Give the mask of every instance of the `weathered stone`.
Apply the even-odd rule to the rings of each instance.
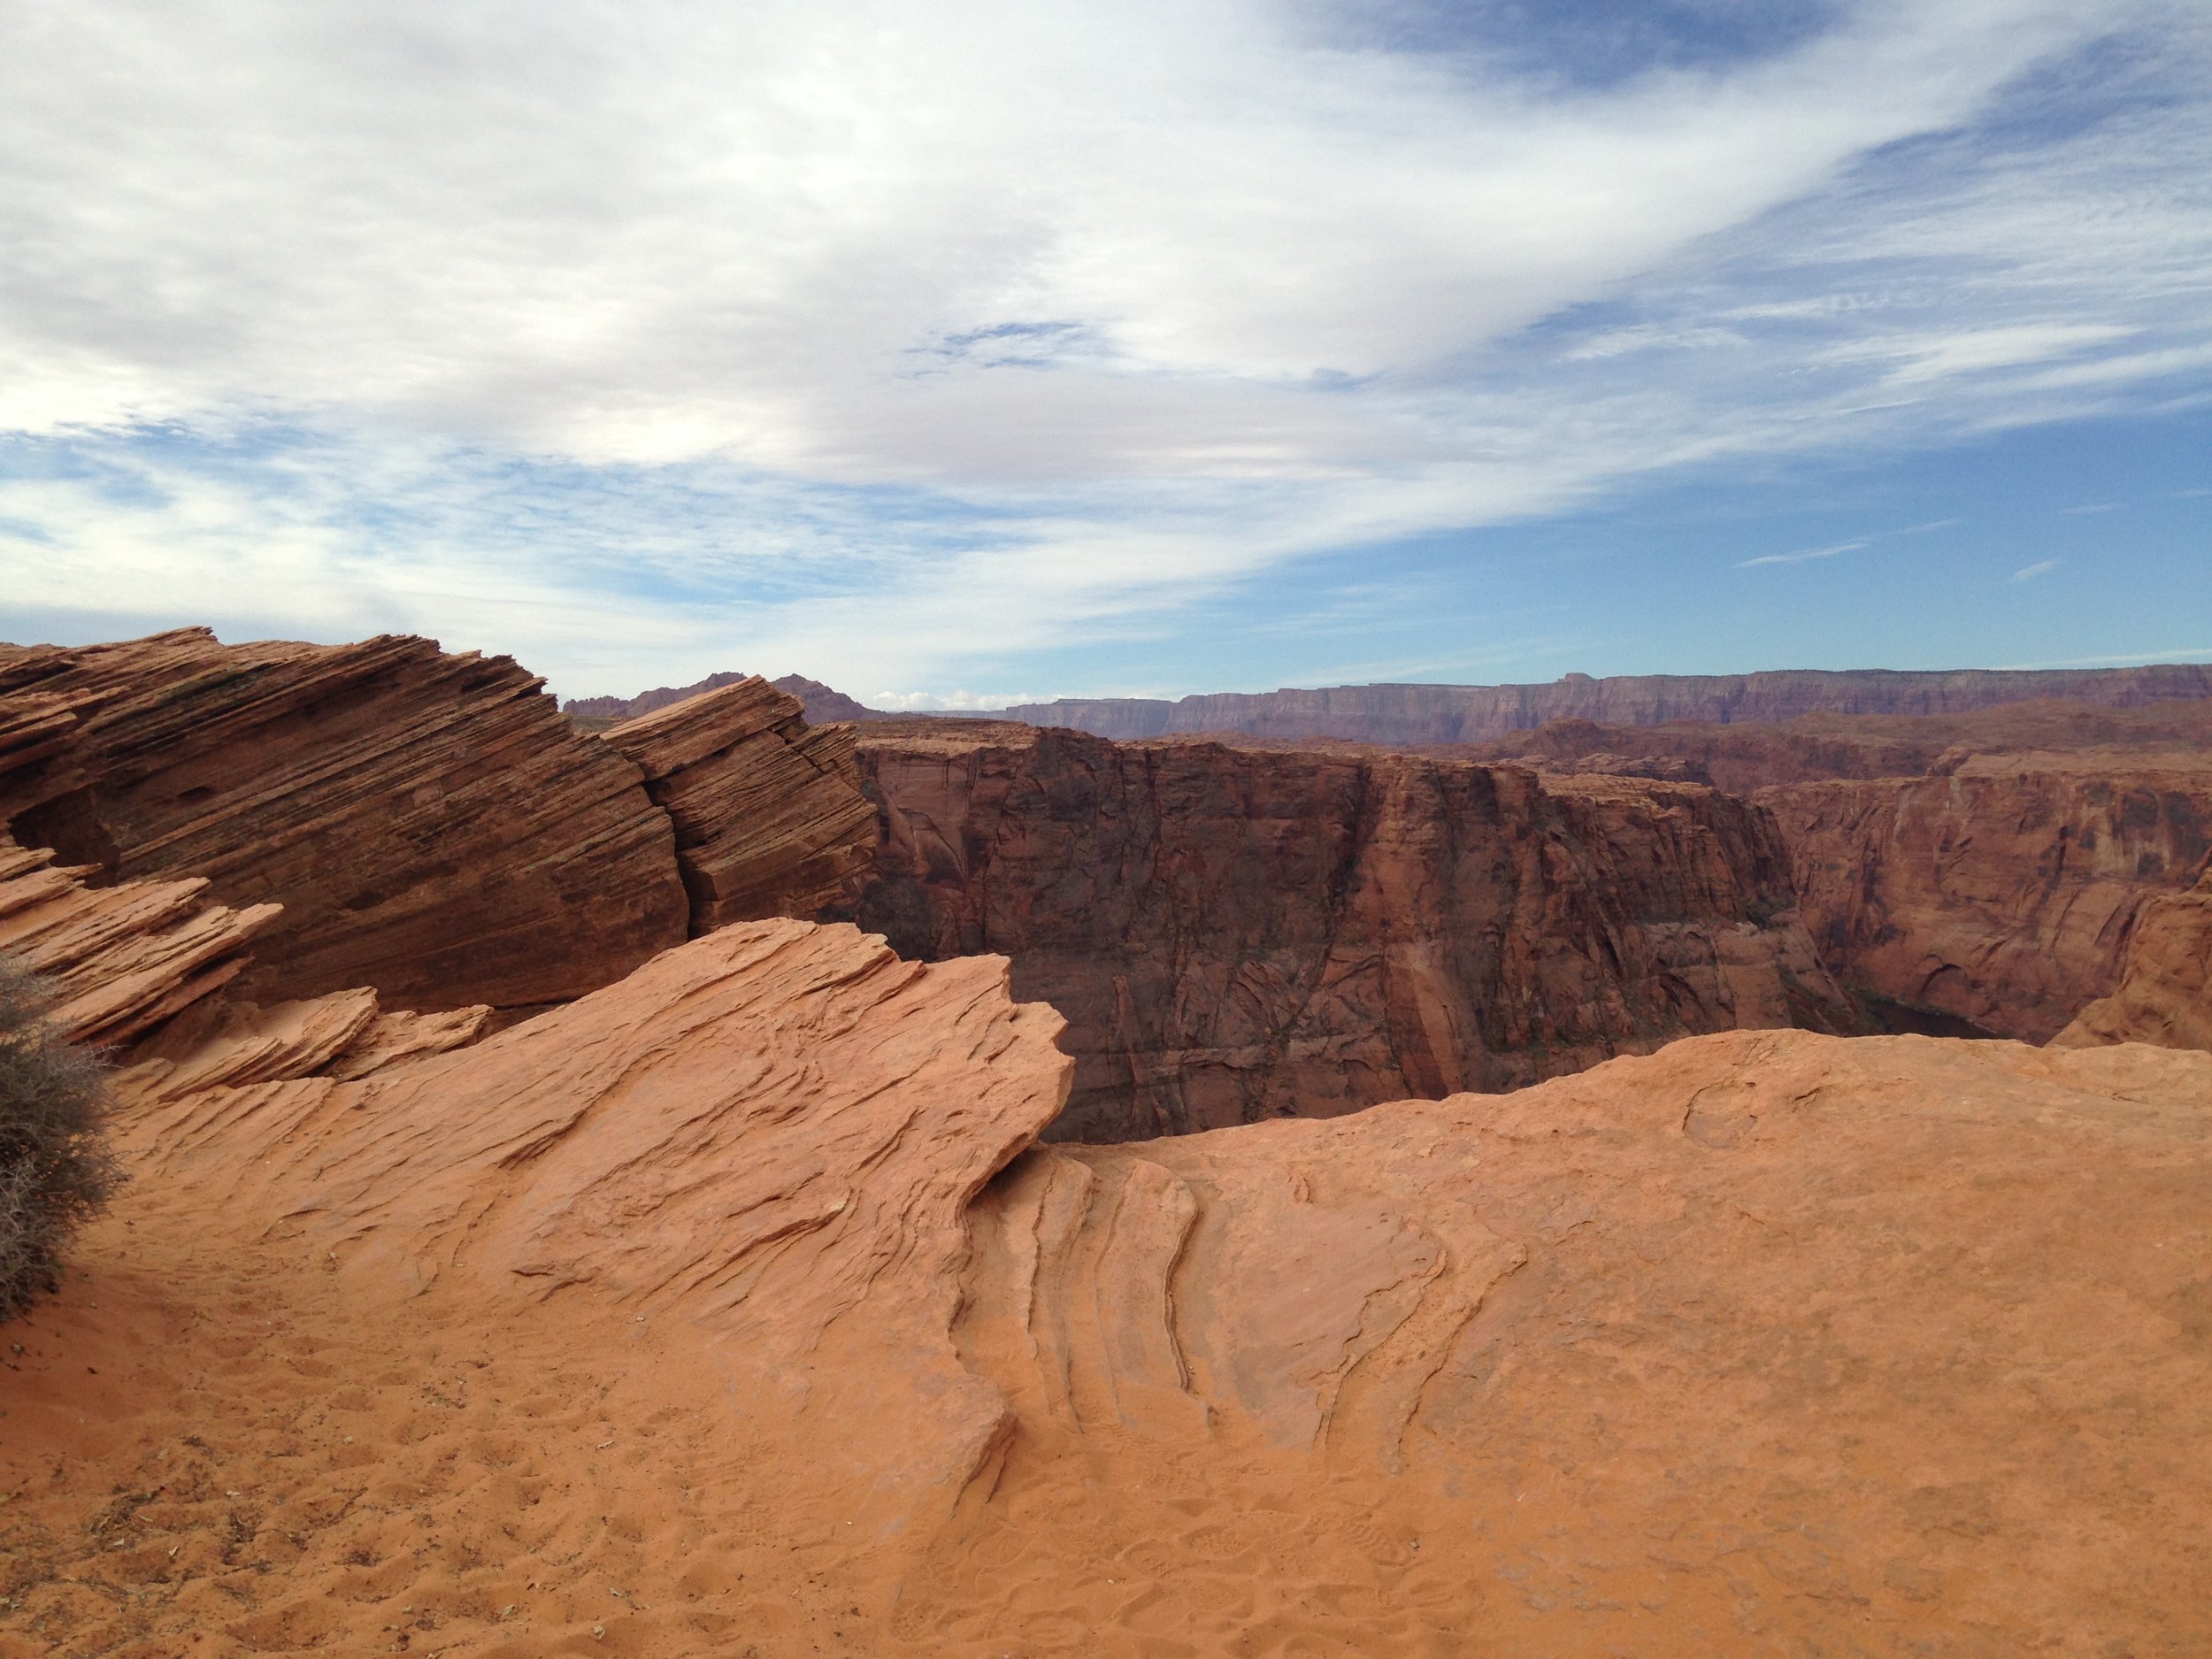
[[[1293,1114],[1333,1115],[1408,1094],[1512,1087],[1701,1031],[1797,1025],[1855,1030],[1856,1011],[1824,972],[1791,910],[1785,853],[1766,815],[1703,787],[1599,778],[1547,785],[1527,771],[1379,753],[1313,755],[1187,742],[1119,745],[1071,732],[919,722],[863,729],[861,772],[880,804],[883,850],[853,913],[904,954],[931,959],[987,950],[1011,956],[1016,995],[1050,1002],[1070,1020],[1065,1044],[1079,1064],[1069,1112],[1055,1135],[1117,1140]]]
[[[674,824],[676,854],[691,905],[690,931],[695,936],[731,923],[779,916],[810,916],[840,895],[849,875],[866,866],[873,853],[873,807],[859,789],[853,757],[854,734],[850,726],[809,726],[799,700],[753,676],[668,705],[606,731],[603,740],[642,771],[649,794]]]

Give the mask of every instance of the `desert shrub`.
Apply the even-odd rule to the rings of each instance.
[[[51,998],[47,984],[16,963],[0,957],[0,1321],[19,1315],[40,1292],[57,1289],[62,1254],[77,1229],[102,1209],[122,1177],[104,1137],[103,1118],[107,1096],[100,1056],[67,1042],[46,1018]]]

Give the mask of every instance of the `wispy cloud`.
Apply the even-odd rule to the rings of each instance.
[[[2200,382],[2212,355],[2212,22],[2164,0],[1847,0],[1825,27],[1738,62],[1650,68],[1586,86],[1517,71],[1513,51],[1423,53],[1262,0],[1041,9],[1004,0],[704,8],[641,0],[611,51],[603,12],[576,0],[463,0],[434,9],[121,1],[0,11],[0,440],[6,628],[56,618],[200,618],[326,636],[405,626],[524,653],[573,690],[606,690],[743,663],[897,687],[1041,683],[1038,669],[977,660],[1172,628],[1179,613],[1335,549],[1564,511],[1635,480],[1769,457],[1935,444],[2007,424],[2110,413]],[[2118,35],[2136,48],[2085,81],[2084,44]],[[1865,541],[1747,559],[1746,567],[1836,557]]]
[[[1737,563],[1736,569],[1748,569],[1764,566],[1793,565],[1828,558],[1865,548],[1870,544],[1866,540],[1854,540],[1822,547],[1786,553],[1762,556]]]
[[[2029,565],[2015,571],[2011,580],[2016,583],[2030,581],[2059,568],[2061,561],[2055,559],[2045,559]]]

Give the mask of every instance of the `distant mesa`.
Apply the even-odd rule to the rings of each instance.
[[[751,677],[733,671],[714,672],[700,681],[680,687],[657,687],[628,698],[603,696],[567,700],[562,711],[594,731],[652,713],[680,702],[741,682]],[[833,688],[803,676],[790,674],[767,683],[802,702],[805,718],[810,725],[879,720],[895,717],[869,708]]]
[[[1784,671],[1732,676],[1566,676],[1550,684],[1483,686],[1389,684],[1187,696],[1178,701],[1128,698],[1070,699],[1008,707],[999,717],[1041,726],[1071,727],[1119,741],[1209,732],[1298,739],[1325,738],[1390,745],[1471,743],[1490,741],[1566,718],[1632,727],[1678,721],[1724,723],[1784,721],[1811,714],[1888,715],[1957,714],[2031,699],[2053,698],[2108,707],[2212,698],[2212,664],[2167,664],[2099,670]]]

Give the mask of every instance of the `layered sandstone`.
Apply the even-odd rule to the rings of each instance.
[[[264,1001],[311,997],[365,985],[409,1010],[456,1010],[488,1003],[514,1016],[603,986],[659,950],[733,919],[812,912],[870,856],[872,815],[855,780],[849,727],[808,728],[797,700],[751,679],[620,727],[607,742],[579,731],[511,659],[442,654],[433,641],[386,637],[335,648],[280,641],[225,647],[203,629],[78,649],[0,647],[0,807],[19,839],[115,879],[190,877],[230,906],[282,905],[261,929],[242,994]]]
[[[2057,1033],[2089,1002],[2115,991],[2143,907],[2190,882],[2212,848],[2212,751],[2162,747],[1970,756],[1924,777],[1794,785],[1760,790],[1755,800],[1772,812],[1789,846],[1798,903],[1824,961],[1843,981],[1915,1010],[1961,1019],[1985,1031],[2041,1042]]]
[[[1398,1096],[1512,1087],[1701,1031],[1801,1025],[1851,1030],[1857,1013],[1822,970],[1791,910],[1786,856],[1765,815],[1705,788],[1599,779],[1546,786],[1526,771],[1387,755],[1323,756],[1233,749],[1208,743],[1118,745],[1070,732],[921,722],[870,728],[860,747],[861,774],[879,804],[883,849],[852,913],[907,956],[933,959],[989,951],[1011,956],[1016,995],[1050,1002],[1066,1017],[1077,1079],[1060,1136],[1118,1140],[1291,1114],[1333,1115]]]
[[[2057,698],[2119,708],[2162,700],[2212,698],[2212,664],[2171,664],[2100,670],[1893,672],[1890,671],[1792,671],[1732,676],[1567,676],[1549,684],[1499,686],[1377,685],[1242,694],[1201,694],[1172,702],[1148,699],[1071,699],[1008,708],[1002,717],[1043,726],[1071,727],[1120,740],[1199,733],[1236,733],[1291,739],[1331,738],[1386,745],[1472,744],[1567,718],[1633,727],[1671,722],[1780,722],[1807,714],[1919,715],[1955,713],[2035,698]]]
[[[1025,1149],[1067,1086],[1050,1011],[1012,1004],[1001,963],[905,964],[853,930],[779,920],[730,928],[657,957],[619,985],[470,1048],[379,1079],[208,1088],[130,1110],[128,1208],[88,1238],[86,1269],[4,1371],[13,1654],[225,1640],[244,1649],[549,1652],[984,1655],[1633,1653],[1664,1659],[1740,1651],[2193,1655],[2212,1642],[2200,1584],[2212,1456],[2202,1195],[2212,1177],[2212,1055],[1730,1032],[1531,1087],[1120,1147]]]
[[[211,1087],[326,1075],[358,1077],[473,1041],[493,1010],[480,1005],[434,1016],[383,1010],[368,987],[262,1008],[237,994],[255,942],[281,914],[273,903],[239,912],[208,901],[204,879],[86,886],[88,869],[56,866],[48,849],[24,849],[0,834],[0,956],[30,969],[51,986],[51,1023],[73,1041],[108,1049],[125,1062],[114,1086],[126,1099],[177,1096]]]
[[[1562,719],[1491,742],[1441,750],[1470,758],[1514,761],[1550,770],[1688,777],[1740,795],[1785,783],[1922,776],[1969,756],[2093,749],[2130,751],[2136,758],[2161,749],[2185,754],[2212,750],[2212,701],[2157,703],[2120,709],[2044,699],[1958,714],[1899,716],[1814,714],[1779,723],[1672,723],[1646,727],[1601,726],[1586,720]]]
[[[2158,895],[2142,907],[2131,935],[2120,981],[2111,995],[2090,1004],[2051,1041],[2059,1048],[2126,1042],[2212,1050],[2212,868],[2190,892]]]
[[[604,741],[641,769],[649,797],[668,814],[675,830],[675,853],[690,903],[690,933],[695,936],[732,922],[778,915],[810,916],[839,897],[848,879],[873,855],[873,807],[857,787],[851,726],[809,726],[801,701],[752,676],[664,707],[605,731]]]
[[[208,901],[206,880],[135,881],[95,889],[83,884],[88,870],[54,865],[50,850],[22,849],[0,833],[0,953],[47,979],[56,994],[51,1020],[66,1038],[93,1045],[128,1042],[215,994],[245,971],[252,942],[276,921],[280,907],[264,904],[240,911]]]
[[[0,710],[66,710],[68,750],[10,774],[15,835],[119,879],[191,877],[234,907],[280,902],[284,909],[257,937],[250,993],[293,997],[366,985],[410,1007],[529,1006],[580,995],[686,936],[688,910],[666,815],[649,799],[636,767],[565,723],[536,680],[509,659],[445,655],[429,640],[383,637],[336,648],[279,641],[226,647],[198,628],[118,645],[0,652]]]

